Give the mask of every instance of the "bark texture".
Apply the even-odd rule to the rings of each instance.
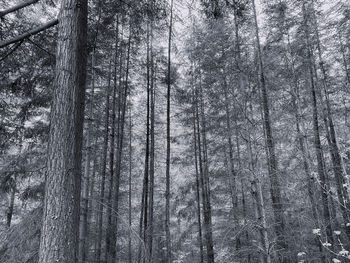
[[[39,256],[39,263],[56,262],[74,263],[78,261],[78,245],[81,180],[82,138],[83,130],[86,72],[87,14],[87,0],[62,0],[59,18],[58,36],[55,87],[51,115],[51,123],[49,137],[44,210]]]

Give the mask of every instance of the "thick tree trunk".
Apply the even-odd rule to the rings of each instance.
[[[87,0],[62,0],[59,18],[56,70],[55,87],[51,112],[51,123],[50,127],[46,181],[44,211],[39,253],[39,263],[56,262],[74,263],[78,261],[79,218],[80,210],[81,176],[82,143],[83,131],[86,69],[87,19]]]

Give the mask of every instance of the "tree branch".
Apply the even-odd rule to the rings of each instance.
[[[40,0],[28,0],[26,1],[25,1],[14,6],[2,11],[0,11],[0,18],[1,18],[6,15],[10,13],[14,12],[27,6],[37,3]]]
[[[16,46],[15,44],[14,46],[5,56],[0,59],[0,62],[4,60],[9,56],[22,44],[24,40],[20,40],[22,41],[17,42]]]
[[[0,48],[2,48],[14,43],[18,42],[25,39],[29,38],[29,37],[38,33],[45,30],[58,24],[58,19],[54,19],[45,24],[31,30],[27,32],[15,37],[11,39],[0,42]]]

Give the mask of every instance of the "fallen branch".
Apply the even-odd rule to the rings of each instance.
[[[2,11],[0,11],[0,18],[1,18],[6,15],[10,13],[14,12],[27,6],[37,3],[40,0],[28,0],[26,1],[25,1],[7,9]]]
[[[14,43],[21,41],[28,38],[33,35],[45,30],[58,24],[58,19],[57,19],[50,21],[43,25],[33,29],[27,32],[13,38],[9,40],[7,40],[0,42],[0,48],[2,48]]]

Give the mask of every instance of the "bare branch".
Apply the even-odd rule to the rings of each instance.
[[[1,18],[6,15],[10,13],[14,12],[27,6],[37,3],[40,0],[28,0],[26,1],[25,1],[14,6],[2,11],[0,11],[0,18]]]
[[[45,30],[58,24],[58,19],[54,19],[45,24],[31,30],[27,32],[13,38],[9,40],[7,40],[0,42],[0,48],[2,48],[14,43],[21,41],[28,38],[33,35]]]

